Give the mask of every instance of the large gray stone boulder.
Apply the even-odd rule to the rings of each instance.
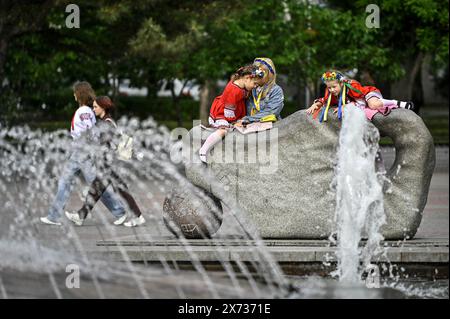
[[[182,236],[189,239],[202,238],[209,238],[218,231],[222,223],[222,208],[219,200],[201,189],[187,184],[182,187],[173,188],[170,195],[166,197],[163,206],[163,218],[166,226],[175,236],[180,237]]]
[[[340,127],[340,123],[330,112],[328,123],[320,123],[301,110],[274,124],[272,130],[245,135],[235,132],[228,134],[222,143],[216,145],[208,159],[208,167],[200,163],[197,153],[201,143],[211,132],[199,126],[193,128],[185,139],[184,150],[187,154],[186,171],[187,178],[195,185],[205,190],[226,203],[236,203],[253,223],[263,238],[296,238],[315,239],[326,238],[337,228],[333,225],[335,206],[335,194],[331,186],[333,179]],[[390,137],[394,143],[396,151],[395,163],[387,171],[386,177],[389,181],[384,194],[384,205],[387,222],[382,228],[382,234],[387,239],[413,238],[418,228],[427,199],[430,183],[435,164],[435,152],[432,137],[421,118],[411,111],[403,109],[394,109],[389,116],[376,115],[372,122],[378,129],[381,135]],[[176,207],[170,207],[176,211]]]

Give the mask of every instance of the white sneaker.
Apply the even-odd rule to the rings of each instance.
[[[397,105],[398,107],[408,109],[413,111],[415,108],[415,106],[413,102],[411,101],[407,102],[403,101],[397,101]]]
[[[124,226],[129,227],[135,227],[144,224],[146,222],[142,214],[138,217],[132,218],[131,220],[124,223]]]
[[[114,225],[122,225],[125,221],[127,217],[127,216],[126,212],[122,217],[120,217],[113,222]]]
[[[40,221],[45,224],[54,225],[61,226],[62,224],[58,222],[54,222],[50,220],[46,217],[40,217]]]
[[[202,162],[206,164],[207,164],[207,155],[205,154],[199,153],[199,157]]]
[[[81,226],[83,225],[84,220],[80,218],[78,213],[71,213],[67,211],[65,211],[65,214],[67,218],[76,224],[76,225]]]

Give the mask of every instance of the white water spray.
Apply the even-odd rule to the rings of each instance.
[[[362,110],[348,106],[345,110],[339,139],[338,160],[335,173],[336,199],[335,221],[337,226],[337,249],[338,266],[335,275],[339,276],[340,281],[346,283],[356,283],[360,282],[361,275],[376,254],[380,252],[380,241],[384,239],[380,232],[380,228],[385,222],[382,187],[375,169],[375,158],[378,150],[379,132],[374,126],[369,124]],[[360,247],[360,243],[363,238],[368,238],[364,247]]]

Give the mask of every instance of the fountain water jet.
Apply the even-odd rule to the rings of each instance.
[[[14,241],[21,243],[22,254],[30,250],[41,252],[37,255],[29,255],[29,262],[33,265],[35,259],[45,256],[44,261],[49,264],[53,259],[63,261],[54,269],[46,267],[32,269],[37,272],[47,268],[50,272],[50,286],[54,287],[54,293],[58,298],[63,297],[52,273],[62,270],[65,262],[74,262],[81,266],[90,274],[98,297],[105,298],[107,293],[102,287],[103,274],[116,274],[117,268],[124,270],[133,278],[140,293],[140,297],[149,298],[153,293],[149,291],[148,279],[144,274],[149,272],[132,263],[127,249],[120,241],[124,233],[111,226],[106,215],[94,213],[95,218],[100,220],[100,228],[97,224],[95,228],[103,241],[106,235],[118,242],[117,246],[125,262],[124,267],[107,265],[91,255],[91,248],[87,240],[82,236],[87,236],[83,230],[90,226],[78,228],[66,222],[60,229],[38,224],[38,217],[45,215],[54,193],[56,178],[60,176],[63,166],[70,151],[70,140],[64,131],[49,133],[30,130],[27,126],[0,130],[0,155],[2,160],[0,166],[0,180],[1,198],[5,203],[2,215],[2,233],[0,240],[4,251]],[[121,163],[117,169],[121,176],[126,176],[127,181],[138,194],[138,202],[146,202],[144,212],[152,216],[145,216],[152,222],[160,218],[161,207],[148,187],[164,193],[175,184],[190,187],[185,178],[171,162],[166,150],[170,149],[171,142],[165,129],[157,127],[156,123],[150,119],[143,122],[125,118],[118,122],[120,126],[132,132],[136,142],[136,151],[138,159],[129,163]],[[239,297],[249,296],[229,261],[224,258],[226,247],[216,246],[216,255],[230,281],[230,286],[226,289],[208,273],[185,238],[180,235],[180,240],[200,278],[197,284],[206,285],[209,296],[216,298],[233,295]],[[280,281],[266,267],[277,263],[264,259],[270,255],[260,254],[264,246],[248,252],[254,254],[258,262],[253,264],[257,272],[252,275],[244,264],[237,264],[245,275],[254,294],[259,297],[283,295],[273,283]],[[151,241],[163,234],[167,236],[163,225],[156,223],[156,233],[142,233],[135,229],[131,230],[136,241],[147,238]],[[171,268],[167,259],[160,253],[159,258],[166,276],[175,277],[181,273]],[[171,283],[180,298],[192,295],[183,283],[175,279]],[[0,265],[1,269],[19,268],[23,261],[17,257],[11,256],[7,264],[5,258]],[[261,285],[255,277],[262,275],[270,288],[269,293],[261,291]],[[88,146],[84,152],[94,152]],[[84,196],[77,196],[78,204]],[[6,290],[2,281],[2,290]],[[53,249],[58,253],[52,254]],[[62,258],[59,254],[66,256]]]
[[[338,265],[337,274],[342,282],[355,283],[360,281],[362,271],[370,264],[374,255],[382,252],[379,243],[384,239],[380,232],[381,226],[386,223],[386,219],[383,206],[383,192],[379,177],[375,167],[379,137],[378,130],[367,122],[363,112],[356,108],[346,107],[340,133],[337,157],[337,163],[334,181],[336,192],[336,205],[335,218],[338,250],[337,251]],[[367,239],[364,248],[360,248],[360,243],[363,238]],[[362,270],[359,268],[362,262]]]

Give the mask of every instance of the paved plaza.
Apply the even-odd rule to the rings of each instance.
[[[166,195],[161,189],[148,184],[148,191],[152,194],[151,198],[141,190],[131,188],[137,195],[138,202],[143,207],[151,207],[151,210],[143,210],[147,220],[145,225],[132,229],[124,227],[112,226],[113,218],[102,204],[96,206],[92,218],[86,221],[84,227],[73,227],[86,250],[96,256],[108,256],[118,260],[123,260],[123,254],[117,246],[123,246],[131,260],[140,261],[157,261],[163,258],[176,261],[189,261],[189,254],[185,246],[171,233],[167,230],[162,218],[162,206]],[[448,264],[449,212],[449,190],[448,147],[437,147],[436,152],[436,168],[432,178],[427,204],[424,211],[421,224],[416,235],[412,240],[402,241],[390,241],[385,244],[389,246],[388,255],[391,262],[430,263]],[[217,259],[217,246],[225,246],[228,250],[226,254],[221,256],[227,260],[232,260],[238,256],[245,260],[249,248],[245,246],[254,244],[245,240],[241,229],[234,221],[232,217],[225,210],[222,226],[211,240],[191,240],[187,242],[197,254],[202,261],[212,261]],[[331,246],[327,240],[268,240],[264,243],[278,262],[322,262],[327,258],[331,261],[336,248]],[[50,245],[54,244],[54,239],[67,233],[67,227],[55,227],[38,224],[39,237]],[[387,168],[393,162],[394,158],[393,148],[383,148],[382,152]],[[73,194],[67,208],[72,209],[80,207],[79,194]]]

